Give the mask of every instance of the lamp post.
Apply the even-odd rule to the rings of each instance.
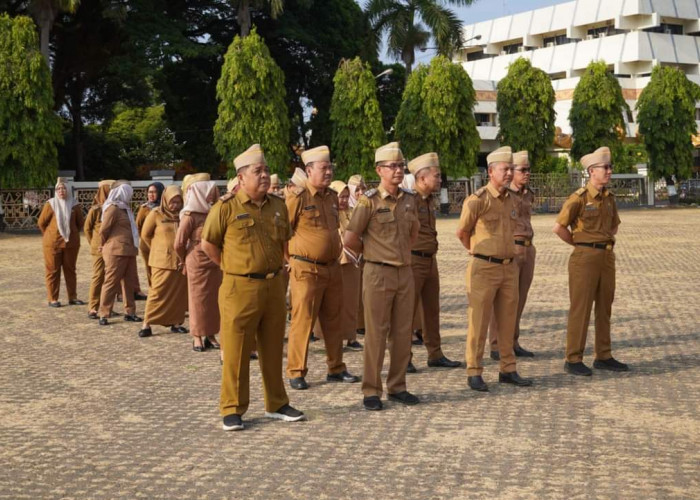
[[[374,76],[375,79],[378,79],[384,76],[387,76],[392,74],[393,72],[393,68],[389,68]]]
[[[465,40],[460,44],[459,48],[465,48],[465,45],[469,42],[475,40],[480,40],[482,37],[482,35],[477,35],[475,36]],[[425,52],[428,50],[436,50],[439,48],[435,47],[424,47],[419,49],[421,52]]]

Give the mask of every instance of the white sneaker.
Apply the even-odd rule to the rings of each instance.
[[[306,420],[306,417],[303,412],[295,409],[288,404],[286,404],[274,412],[265,412],[265,417],[282,420],[288,422],[294,422],[299,421]]]

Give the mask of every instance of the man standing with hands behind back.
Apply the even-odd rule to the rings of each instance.
[[[464,203],[456,235],[472,256],[467,267],[467,291],[469,302],[469,322],[466,351],[468,384],[471,389],[478,391],[489,391],[482,377],[484,348],[489,324],[493,313],[499,325],[498,345],[500,354],[499,382],[523,386],[532,386],[532,381],[519,376],[516,370],[516,362],[513,350],[513,338],[518,302],[518,270],[514,263],[515,249],[513,230],[516,214],[511,196],[507,188],[513,178],[512,153],[507,145],[494,151],[487,156],[489,183],[470,196]]]

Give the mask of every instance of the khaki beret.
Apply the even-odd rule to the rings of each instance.
[[[98,187],[109,186],[111,187],[115,182],[115,180],[111,179],[106,179],[104,180],[103,180],[98,183]]]
[[[306,165],[313,162],[319,161],[325,161],[330,162],[330,152],[327,146],[323,145],[305,151],[301,154],[302,162]]]
[[[240,170],[242,168],[250,165],[255,164],[261,163],[267,165],[262,148],[259,144],[254,144],[249,148],[234,159],[234,164],[236,171]]]
[[[270,184],[272,185],[279,184],[279,175],[277,174],[273,174],[271,175],[270,176]]]
[[[353,175],[349,178],[347,184],[349,184],[347,185],[358,186],[365,183],[364,182],[362,175],[358,174],[354,174],[356,175]]]
[[[348,189],[348,187],[346,183],[341,180],[335,180],[330,184],[330,188],[338,194],[342,193],[343,190]]]
[[[513,157],[511,147],[507,146],[503,146],[490,153],[487,157],[487,165],[497,162],[501,162],[512,163]]]
[[[227,192],[231,192],[239,185],[239,181],[238,177],[233,177],[235,178],[230,179],[227,184]]]
[[[421,155],[415,158],[408,163],[408,168],[411,174],[415,175],[421,170],[426,168],[435,167],[439,168],[439,158],[437,153],[432,152]]]
[[[580,161],[584,169],[601,164],[611,164],[611,153],[609,147],[601,147],[594,152],[590,154],[583,156]]]
[[[375,154],[375,163],[386,161],[404,161],[404,157],[400,148],[398,142],[391,142],[376,149]]]
[[[529,155],[528,151],[524,150],[514,153],[513,154],[513,164],[521,166],[525,165],[529,165]]]
[[[296,168],[292,177],[291,180],[294,185],[300,187],[305,187],[306,182],[307,180],[307,176],[305,172],[300,168]]]

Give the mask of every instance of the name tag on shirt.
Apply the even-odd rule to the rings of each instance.
[[[316,209],[316,205],[311,205],[304,207],[304,210],[312,210]]]
[[[241,214],[240,214],[236,216],[236,220],[247,219],[245,218],[250,218],[250,214],[246,212]]]
[[[379,208],[377,211],[377,213],[386,213],[392,211],[390,210],[392,209],[384,207],[386,208]]]

